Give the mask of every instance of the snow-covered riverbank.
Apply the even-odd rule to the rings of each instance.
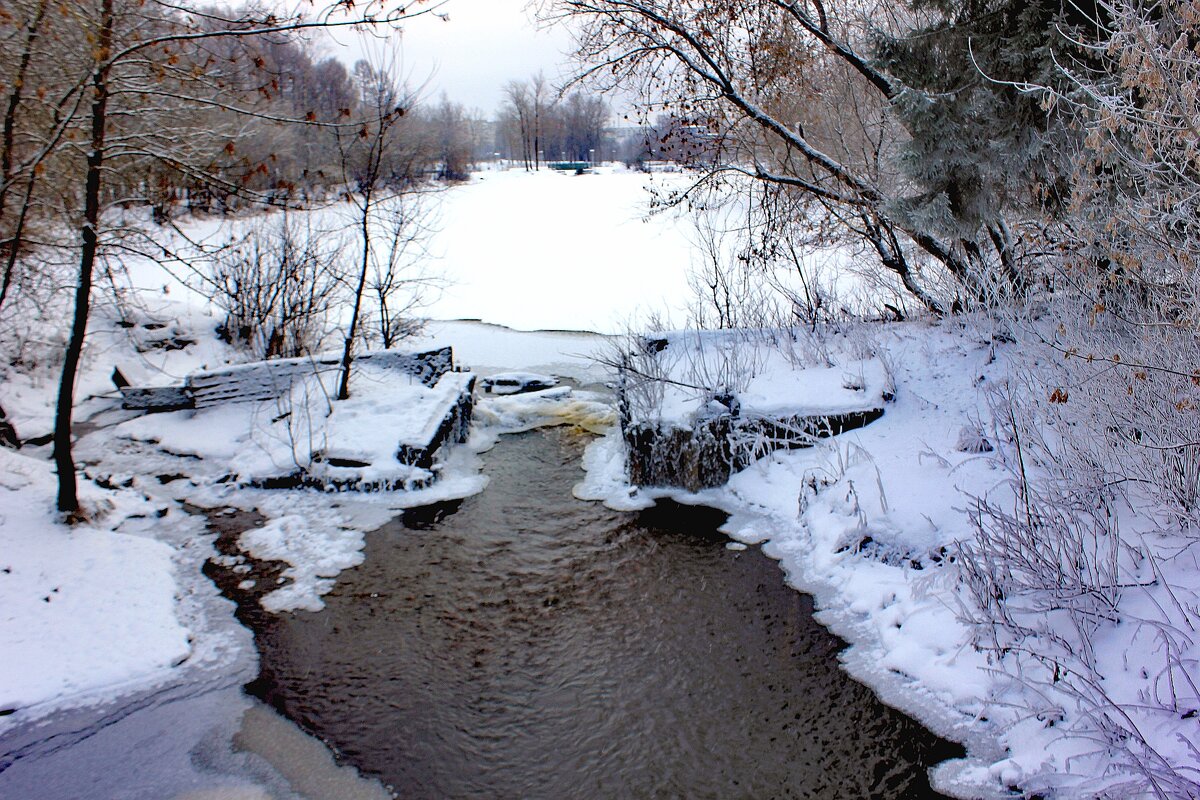
[[[968,494],[985,492],[1003,478],[985,456],[960,447],[964,430],[976,432],[986,412],[981,392],[986,383],[1004,377],[1004,350],[953,323],[919,323],[853,325],[827,338],[825,354],[851,385],[862,370],[861,357],[882,357],[895,393],[879,420],[806,449],[772,453],[734,476],[726,486],[694,493],[672,490],[631,488],[626,484],[622,443],[616,431],[593,444],[585,457],[586,476],[576,495],[621,508],[642,508],[660,496],[716,507],[732,514],[723,530],[737,541],[763,544],[765,553],[779,559],[791,585],[817,598],[818,619],[853,645],[842,657],[846,668],[888,702],[912,715],[943,736],[969,744],[971,757],[938,770],[938,789],[963,796],[1005,796],[1015,773],[1002,748],[1015,744],[1031,771],[1055,754],[1021,748],[1019,739],[1001,744],[1002,725],[980,721],[997,713],[986,704],[993,686],[986,659],[969,645],[971,632],[956,618],[955,581],[948,564],[956,544],[974,534],[965,510]],[[820,382],[806,386],[782,375],[773,389],[785,388],[792,407],[821,407]]]
[[[953,326],[916,324],[856,328],[830,347],[831,360],[862,359],[864,342],[886,354],[897,389],[883,419],[810,450],[774,454],[734,477],[727,487],[690,495],[664,490],[636,490],[626,484],[619,438],[614,432],[592,444],[584,461],[588,471],[576,494],[620,508],[643,507],[658,495],[717,506],[733,514],[726,531],[740,542],[766,542],[766,552],[780,560],[792,584],[819,597],[823,621],[854,644],[845,660],[854,675],[943,735],[972,743],[975,760],[943,771],[942,788],[969,796],[1013,778],[1013,761],[1004,761],[996,727],[980,724],[990,687],[985,660],[968,645],[970,632],[955,619],[953,581],[943,576],[947,549],[970,534],[962,491],[981,492],[1000,478],[985,458],[958,450],[961,431],[981,419],[979,386],[999,374],[995,347]],[[486,448],[498,433],[563,422],[599,429],[614,423],[612,400],[587,392],[553,389],[531,394],[481,400],[473,442],[453,457],[442,483],[422,492],[362,496],[294,491],[235,490],[216,482],[225,472],[218,452],[202,443],[222,430],[186,411],[162,417],[168,437],[157,441],[140,433],[148,417],[131,426],[120,424],[121,412],[105,412],[111,423],[84,436],[79,450],[112,489],[96,490],[95,503],[114,505],[90,536],[58,526],[47,515],[22,530],[6,524],[5,537],[23,536],[29,555],[18,572],[52,561],[48,547],[86,539],[72,558],[86,559],[91,547],[127,538],[158,553],[158,560],[139,558],[143,571],[116,570],[115,590],[85,574],[56,578],[72,595],[90,593],[91,601],[65,625],[45,616],[34,637],[19,616],[1,631],[13,653],[25,647],[22,674],[42,688],[2,722],[9,729],[89,696],[114,701],[128,691],[187,679],[182,670],[222,642],[233,652],[246,647],[227,607],[199,572],[199,561],[215,555],[197,517],[187,515],[182,505],[257,509],[270,521],[242,544],[255,555],[289,563],[285,591],[272,593],[274,611],[317,607],[341,570],[358,563],[366,534],[403,508],[478,491],[486,481],[470,451]],[[600,337],[555,333],[522,333],[479,323],[447,323],[434,326],[431,343],[453,342],[492,371],[520,368],[594,384],[611,377],[589,357],[609,345]],[[104,637],[110,627],[128,634],[121,683],[94,685],[81,692],[71,684],[102,674],[91,665],[108,657],[106,647],[90,647],[75,632]],[[24,503],[48,508],[53,487],[48,467],[33,454],[7,457],[42,473],[39,482],[19,489]],[[159,595],[143,593],[139,604],[122,604],[124,594],[161,584]],[[794,382],[789,390],[798,404],[821,402]],[[202,613],[181,601],[207,591],[209,605]],[[237,411],[250,425],[259,413],[251,403]],[[140,626],[154,628],[144,647],[136,647]],[[74,661],[56,659],[46,643],[73,655]],[[32,586],[21,588],[29,605],[37,604]]]
[[[88,374],[83,383],[95,389],[84,405],[93,418],[76,445],[91,481],[84,483],[89,522],[68,527],[52,513],[55,483],[47,444],[0,451],[0,652],[0,755],[0,795],[28,798],[171,797],[198,790],[245,790],[247,797],[291,797],[289,783],[256,754],[232,749],[243,715],[257,706],[241,695],[240,686],[256,677],[257,661],[249,634],[234,618],[233,609],[200,570],[206,560],[221,558],[197,508],[239,508],[263,513],[268,522],[243,536],[242,548],[257,557],[286,563],[282,586],[267,595],[272,612],[318,608],[339,572],[360,562],[365,535],[406,508],[474,494],[487,484],[475,453],[490,446],[498,433],[566,420],[595,428],[612,422],[611,410],[592,393],[558,389],[546,396],[496,397],[480,404],[475,439],[451,452],[441,479],[429,489],[400,493],[354,494],[236,489],[220,481],[232,460],[253,455],[226,442],[235,432],[269,427],[270,415],[255,402],[226,408],[215,416],[186,411],[151,418],[120,410],[117,393],[103,386],[103,374]],[[604,338],[578,333],[533,334],[469,322],[436,324],[425,344],[452,341],[483,362],[480,375],[524,365],[587,384],[603,375],[586,357]],[[153,369],[176,375],[223,357],[204,316],[170,304],[158,308],[176,335],[205,343],[162,352]],[[36,402],[45,392],[27,376],[13,376],[5,386],[20,430],[33,430],[46,412]],[[121,329],[98,318],[93,342],[121,358],[134,358]],[[131,737],[164,725],[155,747],[131,752]],[[117,773],[102,765],[113,753],[122,753],[126,766]],[[170,715],[182,713],[193,724],[169,726]],[[198,768],[190,763],[199,752],[212,763]]]
[[[1011,445],[988,406],[988,390],[1009,380],[1022,344],[995,338],[987,322],[964,320],[832,324],[771,353],[781,340],[758,332],[741,342],[740,365],[755,373],[760,400],[823,409],[822,385],[853,394],[861,380],[886,378],[883,418],[810,449],[768,454],[719,488],[693,494],[628,486],[611,397],[599,385],[614,379],[594,358],[613,360],[612,338],[573,331],[603,317],[606,331],[643,299],[623,273],[604,274],[604,262],[644,271],[673,260],[680,242],[660,230],[663,253],[614,233],[581,241],[555,233],[556,246],[533,257],[515,240],[489,251],[495,264],[468,247],[458,266],[474,266],[502,283],[460,307],[490,322],[433,322],[415,348],[452,344],[459,361],[483,375],[516,370],[566,379],[577,387],[480,400],[472,441],[454,451],[436,484],[419,492],[367,495],[237,489],[221,480],[242,453],[228,442],[231,429],[252,430],[269,423],[279,411],[249,404],[211,416],[185,411],[138,420],[120,407],[108,374],[117,365],[134,381],[170,382],[237,357],[215,337],[216,315],[203,298],[158,274],[172,288],[165,298],[141,264],[137,310],[97,309],[80,387],[78,458],[84,462],[86,523],[69,527],[55,519],[49,445],[0,451],[0,754],[0,788],[34,785],[68,750],[80,753],[76,768],[102,771],[79,746],[134,708],[153,712],[160,699],[211,703],[171,745],[174,761],[151,752],[127,765],[128,797],[160,797],[234,786],[283,798],[283,783],[232,762],[230,741],[246,702],[235,689],[255,673],[249,636],[200,568],[217,554],[197,507],[257,510],[268,522],[243,542],[246,551],[287,564],[272,608],[317,608],[340,572],[360,562],[365,536],[403,508],[479,492],[487,482],[476,455],[503,433],[562,422],[606,434],[589,447],[577,495],[619,508],[641,508],[660,495],[718,507],[732,514],[725,531],[740,542],[762,542],[796,587],[817,597],[820,619],[853,645],[842,657],[849,672],[939,733],[968,743],[972,757],[938,770],[940,787],[965,797],[1007,795],[1011,785],[1064,797],[1092,796],[1120,785],[1122,757],[1089,739],[1087,711],[1070,697],[1016,682],[976,647],[981,630],[965,622],[969,605],[956,559],[959,546],[974,538],[973,498],[1012,503]],[[513,208],[540,195],[566,203],[558,192],[640,179],[626,176],[496,175],[462,188],[445,213],[479,214],[511,233]],[[1105,630],[1109,692],[1128,705],[1156,692],[1165,675],[1151,662],[1159,647],[1134,625]],[[50,430],[54,371],[28,358],[5,372],[0,401],[23,437],[36,438]],[[1185,764],[1195,743],[1195,709],[1187,705],[1144,730],[1168,757]],[[198,752],[219,754],[212,769],[180,772],[175,783],[161,781],[165,767]],[[1198,591],[1190,574],[1170,572],[1161,579],[1183,606],[1194,608]],[[569,266],[582,247],[590,258],[582,268],[604,291],[582,293]],[[85,775],[78,782],[49,788],[45,797],[103,797],[111,788],[87,794]],[[490,323],[494,320],[559,330],[526,333]],[[605,189],[573,203],[615,203]],[[819,367],[824,381],[800,381],[801,368]],[[683,289],[677,264],[659,278]],[[676,404],[685,411],[710,399],[697,395]],[[1144,534],[1149,515],[1122,521]],[[1170,662],[1193,666],[1195,653],[1183,652]],[[102,755],[124,746],[96,745]],[[469,239],[467,220],[454,218]]]

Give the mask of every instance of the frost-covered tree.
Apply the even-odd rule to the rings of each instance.
[[[1013,315],[1013,330],[1034,343],[1017,359],[995,415],[1011,484],[975,503],[976,535],[960,561],[978,641],[997,669],[1031,690],[1028,703],[1082,748],[1072,796],[1191,798],[1200,794],[1195,728],[1179,725],[1197,704],[1195,644],[1200,618],[1195,600],[1196,562],[1192,554],[1200,524],[1200,281],[1200,169],[1200,14],[1191,2],[1116,0],[1074,7],[1076,33],[1041,79],[1031,74],[1021,88],[1076,120],[1079,134],[1052,143],[1052,155],[1070,167],[1046,287],[1033,314]],[[1099,753],[1118,766],[1089,771],[1088,753]],[[1085,53],[1071,57],[1070,47],[1087,44]],[[1055,30],[1072,30],[1062,19]]]
[[[1057,103],[1056,95],[1079,96],[1062,71],[1062,65],[1092,61],[1089,44],[1096,40],[1100,9],[1093,3],[998,0],[916,0],[907,5],[915,26],[911,29],[875,33],[874,62],[903,86],[891,103],[908,136],[902,145],[901,165],[913,182],[910,191],[893,202],[894,212],[912,226],[937,231],[971,249],[979,239],[991,241],[1012,284],[1021,285],[1028,277],[1017,264],[1016,243],[1009,223],[1060,221],[1071,203],[1072,154],[1079,137],[1081,110],[1075,103]]]
[[[685,0],[559,0],[556,9],[579,24],[579,51],[591,80],[638,91],[650,107],[668,110],[706,151],[719,144],[719,156],[708,169],[711,176],[737,171],[805,200],[794,224],[833,223],[826,228],[870,248],[883,268],[895,275],[913,295],[934,311],[949,311],[953,301],[991,303],[997,294],[1017,290],[1019,282],[1002,226],[953,225],[954,208],[941,215],[922,197],[941,193],[924,180],[937,174],[932,164],[926,173],[904,165],[908,142],[921,139],[920,117],[905,111],[923,92],[875,56],[881,31],[894,41],[920,30],[920,16],[880,3],[830,5],[818,0],[742,0],[717,4]],[[952,277],[957,290],[948,293],[939,287],[938,272]]]

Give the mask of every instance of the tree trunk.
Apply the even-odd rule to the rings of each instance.
[[[361,226],[363,241],[362,261],[355,293],[351,320],[345,343],[341,366],[341,373],[339,387],[336,397],[337,401],[349,399],[349,385],[353,346],[356,335],[365,283],[370,262],[370,214],[372,203],[370,191],[364,195],[364,202]]]
[[[25,193],[13,233],[7,248],[1,248],[6,250],[6,260],[3,278],[0,282],[0,308],[2,308],[8,295],[16,269],[16,264],[19,254],[19,244],[22,239],[26,223],[29,215],[32,195],[36,181],[36,172],[31,171],[27,180]]]
[[[92,83],[94,96],[91,111],[91,148],[87,160],[87,174],[85,188],[85,211],[81,234],[82,241],[79,280],[75,295],[75,305],[71,334],[65,355],[56,410],[53,451],[58,475],[58,511],[76,515],[79,510],[76,472],[72,454],[71,432],[75,385],[87,327],[94,267],[98,249],[98,234],[107,106],[109,94],[108,82],[110,66],[107,62],[111,52],[114,23],[113,0],[102,0],[99,37]]]

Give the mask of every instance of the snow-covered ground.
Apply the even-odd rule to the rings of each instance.
[[[987,494],[1007,478],[980,443],[993,434],[982,392],[1007,376],[1010,349],[961,321],[847,325],[823,338],[772,350],[762,335],[731,367],[748,380],[737,389],[759,409],[829,411],[886,401],[882,419],[807,450],[773,453],[732,478],[727,486],[693,494],[627,486],[612,398],[600,385],[614,377],[598,362],[612,357],[613,339],[579,330],[618,331],[626,319],[651,312],[678,313],[686,303],[684,238],[671,221],[640,222],[641,175],[581,175],[490,173],[450,192],[443,214],[444,264],[459,280],[431,310],[448,321],[432,323],[414,348],[451,344],[459,361],[482,375],[518,371],[562,380],[564,384],[530,394],[480,397],[472,441],[453,451],[432,488],[406,493],[353,494],[239,489],[223,481],[232,462],[255,458],[250,445],[277,423],[278,410],[265,403],[143,417],[120,411],[108,375],[115,364],[136,381],[168,381],[236,358],[213,335],[217,317],[202,297],[137,264],[138,284],[173,290],[142,293],[143,318],[126,328],[105,308],[97,312],[80,390],[78,459],[85,463],[87,523],[68,528],[51,514],[54,484],[47,445],[0,453],[0,754],[0,795],[24,789],[55,765],[63,716],[97,708],[84,731],[109,729],[105,715],[134,699],[171,694],[193,699],[186,686],[220,686],[214,719],[187,734],[227,742],[212,770],[128,792],[131,798],[236,790],[260,798],[281,780],[277,771],[229,767],[229,739],[246,702],[228,693],[254,673],[249,637],[199,568],[216,550],[195,507],[255,509],[267,522],[242,536],[240,546],[256,558],[284,562],[281,583],[261,599],[270,610],[317,609],[341,571],[360,563],[365,536],[402,508],[479,492],[486,484],[477,456],[501,433],[566,422],[603,434],[587,450],[578,496],[630,510],[667,494],[731,512],[726,531],[737,542],[758,543],[781,563],[790,584],[817,597],[820,620],[852,643],[842,660],[851,673],[940,733],[969,744],[970,758],[938,769],[940,788],[964,796],[1006,796],[1012,784],[1085,796],[1114,760],[1038,718],[996,701],[1014,690],[972,645],[949,555],[972,534],[967,497]],[[9,370],[0,389],[0,402],[25,438],[50,431],[54,385],[46,373]],[[380,431],[403,415],[377,376],[358,416],[377,414]],[[671,390],[666,416],[683,419],[704,397]],[[43,797],[90,796],[73,786],[43,791]],[[714,376],[718,367],[693,356],[690,366]],[[193,342],[178,350],[157,345],[167,338]],[[23,767],[3,769],[16,754]]]

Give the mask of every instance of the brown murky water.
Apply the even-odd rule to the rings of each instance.
[[[786,587],[779,567],[754,548],[734,552],[715,529],[724,519],[720,513],[665,503],[642,514],[622,514],[571,498],[584,439],[560,428],[507,437],[487,458],[488,490],[460,504],[412,512],[369,536],[365,564],[343,574],[321,613],[247,614],[263,656],[262,678],[251,688],[368,774],[378,776],[403,798],[931,798],[925,769],[962,751],[884,705],[836,666],[841,643],[812,620],[810,599]]]

